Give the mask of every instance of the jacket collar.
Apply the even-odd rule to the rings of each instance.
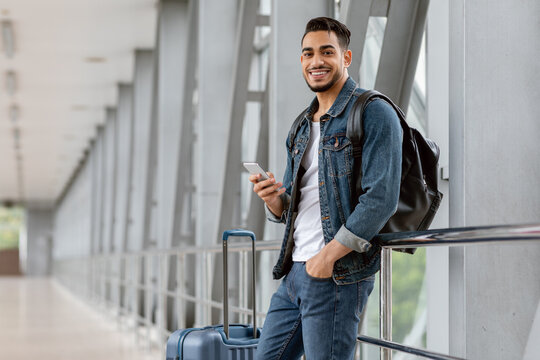
[[[340,115],[344,110],[354,92],[357,87],[356,82],[349,76],[346,82],[343,86],[341,90],[333,104],[326,114],[334,118]],[[315,113],[319,106],[318,101],[316,95],[310,105],[306,114],[306,118],[311,117]]]

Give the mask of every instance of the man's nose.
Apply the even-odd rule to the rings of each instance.
[[[316,53],[313,57],[313,64],[317,66],[323,65],[324,63],[324,59],[321,55],[317,54]]]

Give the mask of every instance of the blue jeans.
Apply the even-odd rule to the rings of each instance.
[[[306,273],[305,262],[295,262],[273,297],[266,317],[257,351],[257,360],[299,359],[305,352],[307,360],[338,360],[353,359],[359,320],[360,315],[374,286],[374,276],[356,283],[344,285],[337,285],[332,278],[324,279],[313,278]]]

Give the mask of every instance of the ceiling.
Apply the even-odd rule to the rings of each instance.
[[[156,0],[0,0],[0,21],[10,21],[12,25],[14,53],[10,59],[6,54],[6,45],[4,39],[0,37],[0,201],[8,201],[52,204],[57,199],[96,133],[96,126],[104,122],[105,108],[116,105],[118,82],[132,82],[133,72],[134,49],[152,48],[155,42]],[[9,94],[6,73],[11,71],[15,74],[14,94]],[[19,144],[17,149],[16,133],[19,128]]]

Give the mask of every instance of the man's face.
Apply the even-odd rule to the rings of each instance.
[[[339,45],[338,38],[334,32],[322,31],[308,32],[303,39],[301,60],[304,79],[311,90],[315,92],[324,92],[332,88],[345,74],[345,69],[349,66],[351,58],[351,54],[350,50],[342,50]]]

